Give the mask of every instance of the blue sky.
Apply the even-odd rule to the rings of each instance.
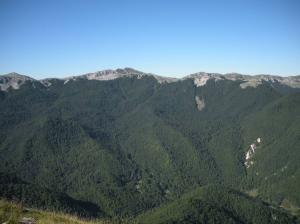
[[[232,72],[251,74],[300,75],[300,0],[211,0],[201,1],[183,0],[179,1],[173,0],[104,0],[92,1],[60,0],[38,1],[0,0],[0,75],[13,71],[37,78],[52,77],[61,77],[112,68],[129,67],[162,75],[179,77],[199,71],[227,73]]]

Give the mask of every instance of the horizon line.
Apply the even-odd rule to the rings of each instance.
[[[81,76],[94,73],[106,71],[113,71],[130,69],[135,71],[138,72],[150,75],[154,75],[167,78],[182,79],[189,76],[201,73],[205,74],[226,75],[234,74],[238,75],[249,76],[266,76],[287,77],[295,77],[300,76],[300,74],[290,75],[282,75],[267,73],[257,73],[253,74],[237,72],[212,72],[200,71],[196,72],[188,73],[185,74],[180,77],[173,75],[163,75],[156,73],[143,71],[143,70],[133,68],[133,67],[120,67],[116,68],[110,68],[99,70],[98,70],[91,72],[84,72],[71,75],[50,75],[44,78],[35,78],[35,76],[40,76],[38,75],[33,75],[21,72],[18,72],[14,71],[6,73],[0,74],[0,76],[3,76],[11,74],[16,74],[29,77],[37,80],[52,79],[63,79],[71,77]]]

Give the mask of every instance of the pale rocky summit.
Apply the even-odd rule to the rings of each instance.
[[[222,79],[221,75],[217,73],[212,73],[198,72],[200,73],[195,73],[187,76],[183,78],[183,80],[187,79],[191,79],[193,80],[195,85],[198,87],[206,85],[207,81],[210,80],[216,80],[214,81],[220,80]]]
[[[105,70],[93,73],[88,73],[83,75],[75,76],[70,77],[65,79],[65,83],[64,84],[68,83],[71,80],[83,79],[94,80],[101,80],[99,81],[111,80],[123,77],[135,77],[139,79],[145,76],[152,76],[160,83],[167,83],[172,82],[178,80],[176,78],[164,77],[155,75],[150,73],[146,73],[130,68],[125,68],[123,69],[109,70]]]
[[[300,76],[290,76],[286,77],[267,75],[253,75],[255,76],[248,75],[244,75],[236,73],[221,74],[217,73],[210,73],[200,72],[198,73],[192,74],[183,78],[184,79],[192,79],[197,87],[200,87],[206,85],[206,83],[210,80],[218,81],[223,80],[239,81],[242,82],[240,85],[241,88],[244,89],[248,87],[252,87],[254,88],[262,84],[264,83],[262,82],[267,82],[271,84],[279,84],[287,86],[294,88],[300,88]]]
[[[91,80],[102,80],[100,81],[107,80],[111,80],[123,77],[135,77],[140,78],[145,74],[143,73],[138,71],[130,68],[123,68],[125,69],[107,70],[100,71],[93,73],[88,73],[83,75],[77,76],[73,76],[69,78],[66,78],[66,80],[72,79],[70,80],[76,80],[81,78]]]
[[[21,75],[17,73],[11,73],[4,75],[0,76],[0,90],[5,91],[6,91],[10,88],[15,89],[19,89],[21,85],[28,81],[36,81],[32,78],[27,76]]]

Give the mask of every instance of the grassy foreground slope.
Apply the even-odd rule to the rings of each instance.
[[[132,224],[203,224],[221,224],[226,223],[234,224],[239,223],[248,224],[254,224],[269,223],[274,224],[278,223],[287,224],[295,224],[300,223],[296,216],[288,215],[284,210],[266,203],[258,199],[255,199],[235,190],[226,187],[221,185],[207,185],[209,186],[199,187],[192,191],[182,196],[178,199],[143,213],[132,219],[83,219],[72,215],[47,211],[37,210],[26,208],[20,204],[9,202],[5,200],[0,200],[0,222],[8,224],[19,223],[20,219],[27,218],[34,219],[37,224],[50,224],[54,223],[71,224]]]
[[[77,218],[76,216],[72,216],[67,214],[51,212],[38,210],[27,209],[23,208],[20,204],[9,202],[5,200],[0,200],[0,223],[12,224],[19,223],[19,221],[23,218],[30,218],[35,220],[37,224],[52,224],[56,223],[65,224],[106,224],[113,223],[106,220],[101,221],[101,220],[94,221],[90,221]]]

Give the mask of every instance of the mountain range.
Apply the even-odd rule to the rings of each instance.
[[[197,73],[179,79],[159,76],[138,71],[131,68],[108,70],[60,79],[54,78],[38,80],[15,73],[0,76],[0,197],[20,201],[31,207],[72,213],[85,217],[125,220],[138,223],[299,223],[300,204],[300,76],[285,77],[265,75],[254,76],[237,74]]]

